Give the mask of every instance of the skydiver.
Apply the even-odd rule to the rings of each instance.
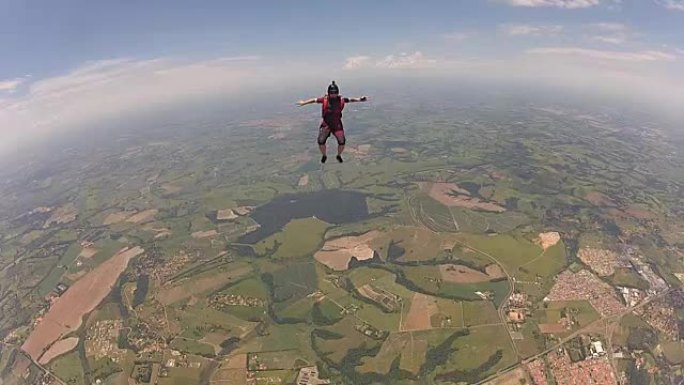
[[[302,106],[315,103],[322,104],[322,121],[319,128],[319,132],[317,141],[322,155],[321,159],[321,163],[325,163],[327,159],[327,153],[326,142],[332,132],[338,143],[338,149],[336,158],[340,164],[343,162],[341,155],[344,150],[346,140],[343,127],[342,118],[342,113],[345,103],[359,102],[363,102],[367,101],[367,97],[349,98],[339,96],[339,88],[333,80],[327,90],[327,94],[318,98],[313,98],[306,100],[300,100],[297,105]]]

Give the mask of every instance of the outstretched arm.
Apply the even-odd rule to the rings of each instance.
[[[302,100],[298,101],[297,104],[299,107],[304,106],[309,104],[313,104],[317,102],[317,98],[310,98],[312,99]]]
[[[348,98],[348,101],[351,102],[364,102],[368,100],[369,99],[365,96],[361,96],[363,97],[352,98]]]

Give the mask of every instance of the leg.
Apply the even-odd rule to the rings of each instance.
[[[342,160],[341,155],[343,152],[345,148],[346,140],[343,129],[339,129],[333,132],[338,142],[337,159],[342,164]]]
[[[317,141],[319,146],[320,151],[322,156],[321,161],[324,164],[327,159],[327,149],[326,144],[327,140],[331,133],[330,129],[325,125],[321,125]]]

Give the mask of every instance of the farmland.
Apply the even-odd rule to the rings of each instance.
[[[268,120],[239,115],[194,126],[133,129],[99,139],[98,150],[81,155],[60,149],[49,160],[25,162],[22,171],[0,178],[0,283],[0,337],[0,378],[26,366],[34,378],[43,371],[23,356],[29,355],[66,383],[91,384],[102,375],[105,384],[148,383],[153,374],[160,384],[210,383],[267,384],[294,382],[300,370],[313,367],[332,384],[378,384],[513,383],[524,379],[521,362],[538,354],[544,366],[560,348],[580,352],[596,340],[619,349],[624,358],[616,359],[615,374],[628,373],[637,361],[665,385],[665,373],[681,373],[682,348],[676,340],[682,321],[680,281],[684,274],[680,234],[682,207],[675,193],[684,186],[679,166],[683,160],[652,122],[637,120],[625,125],[622,114],[575,114],[572,109],[523,106],[499,100],[496,109],[466,97],[466,108],[436,99],[419,107],[388,100],[382,109],[355,111],[345,162],[320,165],[306,128],[310,121],[283,109]],[[591,340],[585,347],[574,349],[581,340]]]

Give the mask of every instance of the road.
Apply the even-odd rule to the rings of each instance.
[[[46,373],[55,380],[58,384],[63,385],[67,385],[67,384],[43,366],[28,355],[23,353],[23,352],[18,353],[22,355],[25,357],[30,360],[35,365],[44,372]],[[7,347],[16,349],[20,350],[20,348],[16,346],[0,341],[0,345]]]
[[[670,293],[673,289],[669,289],[645,300],[639,304],[613,316],[603,317],[578,330],[567,336],[551,347],[535,355],[522,360],[519,364],[497,373],[475,384],[476,385],[483,384],[515,369],[519,366],[533,361],[557,349],[567,342],[604,322],[617,321],[626,315]],[[608,350],[608,355],[612,357],[612,350]],[[610,345],[612,348],[612,337],[610,340]]]

